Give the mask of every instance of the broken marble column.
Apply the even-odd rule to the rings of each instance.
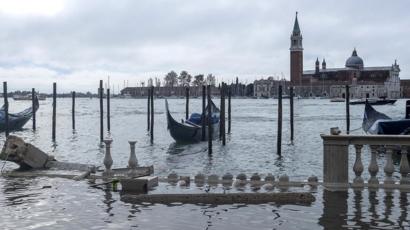
[[[94,165],[85,164],[77,163],[63,162],[57,161],[54,157],[47,154],[38,148],[31,144],[25,142],[22,138],[12,135],[10,135],[7,139],[4,145],[0,154],[0,159],[10,161],[15,163],[19,165],[21,169],[47,169],[68,170],[89,171],[94,173],[96,169]]]
[[[129,176],[131,177],[135,177],[137,176],[137,172],[136,169],[138,165],[138,163],[135,152],[135,145],[137,141],[129,141],[130,147],[130,157],[128,163],[128,168],[130,168]]]
[[[113,141],[112,139],[108,139],[108,138],[104,140],[105,146],[106,148],[104,160],[103,162],[106,169],[104,173],[104,175],[109,176],[113,173],[112,172],[111,168],[113,164],[113,161],[111,155],[111,144]]]

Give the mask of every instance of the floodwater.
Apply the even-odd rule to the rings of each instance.
[[[130,204],[120,201],[120,193],[102,188],[93,188],[87,181],[75,182],[70,180],[53,178],[10,178],[0,177],[0,214],[2,218],[2,228],[11,229],[76,229],[80,228],[149,229],[288,229],[389,228],[409,228],[409,194],[393,191],[367,191],[328,192],[321,189],[313,191],[316,201],[307,206],[266,204],[260,205],[222,205],[218,206],[178,204],[173,205],[149,204]],[[188,145],[176,145],[166,129],[165,99],[155,99],[155,116],[154,145],[150,144],[147,128],[146,99],[111,99],[111,131],[108,135],[113,139],[112,154],[115,167],[126,167],[129,155],[129,140],[137,140],[136,153],[140,165],[154,165],[156,175],[164,177],[171,172],[192,176],[199,172],[209,175],[230,173],[234,175],[244,173],[248,175],[272,173],[276,176],[287,174],[292,181],[302,181],[312,174],[322,178],[323,151],[320,134],[329,132],[330,127],[338,126],[345,131],[345,103],[332,103],[325,99],[307,99],[295,100],[295,140],[292,145],[289,140],[289,101],[284,98],[282,158],[276,154],[277,101],[273,99],[232,99],[232,133],[227,136],[227,143],[224,147],[218,141],[214,141],[213,156],[207,155],[207,143]],[[37,132],[31,131],[31,121],[26,125],[26,129],[12,134],[21,136],[28,142],[32,143],[61,161],[66,161],[102,165],[104,150],[99,142],[99,100],[84,98],[76,100],[76,131],[71,129],[71,98],[57,98],[57,133],[56,142],[51,141],[51,98],[40,102],[40,108],[37,114]],[[378,110],[392,117],[400,118],[404,116],[405,100],[400,100],[394,105],[377,106]],[[351,106],[351,129],[359,135],[364,105]],[[185,99],[169,99],[169,105],[173,116],[178,120],[185,117]],[[10,101],[10,112],[18,111],[30,105],[28,101]],[[190,111],[200,111],[201,99],[190,99]],[[366,150],[363,156],[364,166],[368,165],[370,155]],[[378,161],[381,170],[384,163],[384,157],[380,154]],[[4,170],[16,168],[12,163],[6,163]],[[350,170],[354,160],[353,153],[350,159]],[[397,172],[399,159],[394,160]],[[366,169],[362,177],[369,178]],[[0,138],[1,145],[5,139],[3,134]],[[379,172],[379,178],[383,180],[383,172]],[[399,174],[395,172],[394,177],[399,179]]]

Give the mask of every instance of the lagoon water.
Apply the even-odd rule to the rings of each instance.
[[[360,227],[365,228],[409,228],[409,195],[405,193],[366,190],[341,192],[313,191],[316,201],[308,206],[267,204],[261,205],[224,205],[218,206],[177,204],[168,206],[157,204],[130,204],[120,201],[120,193],[109,190],[93,188],[87,181],[75,182],[70,180],[53,178],[10,178],[0,177],[0,214],[2,218],[2,229],[100,229],[104,228],[125,229],[305,229],[327,228],[331,229]],[[156,175],[164,177],[171,172],[192,176],[199,172],[220,175],[228,172],[234,175],[244,173],[249,176],[254,173],[279,175],[288,174],[293,182],[306,180],[308,176],[315,175],[322,179],[323,150],[320,134],[329,132],[330,127],[338,126],[345,131],[345,103],[331,103],[325,99],[307,99],[295,100],[295,140],[292,145],[289,140],[289,101],[284,99],[282,158],[276,155],[277,101],[272,99],[232,99],[232,133],[227,136],[227,143],[225,147],[215,140],[213,155],[207,155],[207,143],[188,145],[177,145],[167,132],[164,99],[155,99],[155,120],[154,145],[150,144],[147,132],[146,99],[111,99],[111,133],[107,134],[113,138],[112,154],[114,161],[113,167],[123,167],[127,165],[129,154],[128,140],[137,140],[136,153],[140,165],[154,165]],[[51,142],[51,98],[40,102],[40,108],[37,114],[37,132],[31,131],[31,121],[26,125],[26,129],[14,133],[48,153],[54,155],[57,160],[102,165],[104,151],[99,142],[99,103],[97,99],[79,98],[76,102],[76,131],[71,130],[71,98],[57,98],[57,142]],[[404,116],[405,100],[400,100],[394,105],[378,106],[378,110],[399,119]],[[361,123],[364,105],[351,106],[351,129],[357,134],[361,134]],[[185,117],[185,99],[169,99],[170,111],[177,120]],[[10,101],[10,112],[17,111],[30,105],[28,101]],[[190,99],[190,111],[200,111],[201,99]],[[368,165],[370,154],[366,151],[363,155],[364,166]],[[16,168],[12,163],[6,163],[4,170]],[[378,158],[379,167],[384,166],[384,156]],[[350,159],[350,170],[354,160],[353,154]],[[0,139],[2,145],[5,139],[3,134]],[[369,178],[366,169],[363,178]],[[397,170],[399,159],[394,161]],[[400,178],[396,172],[393,177]],[[383,178],[383,171],[378,175]]]

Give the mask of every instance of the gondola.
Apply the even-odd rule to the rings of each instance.
[[[39,104],[37,96],[36,97],[34,101],[34,108],[30,107],[20,112],[16,113],[9,113],[8,116],[8,127],[9,131],[17,130],[22,129],[23,126],[29,121],[33,114],[33,111],[37,111],[39,107]],[[0,109],[0,132],[4,132],[6,127],[5,120],[5,106],[3,105]]]
[[[31,94],[27,94],[29,95],[13,95],[12,99],[16,101],[20,100],[24,100],[27,101],[27,100],[31,101],[32,99],[32,98]],[[38,94],[37,96],[36,94],[37,99],[40,100],[46,100],[46,97],[43,95]]]
[[[367,100],[362,100],[352,101],[348,103],[351,105],[366,104],[366,102],[371,105],[380,105],[393,104],[398,100],[392,99],[365,99]]]
[[[397,135],[410,135],[410,119],[393,119],[386,115],[382,113],[377,111],[367,102],[365,105],[364,117],[363,120],[362,127],[365,132],[371,134]]]
[[[202,116],[198,113],[192,113],[188,120],[180,122],[176,121],[172,116],[169,110],[168,102],[169,101],[165,100],[166,111],[167,121],[167,127],[172,137],[176,142],[181,143],[191,143],[200,142],[202,139]],[[219,110],[211,100],[211,105],[210,103],[212,114],[212,128],[213,132],[212,137],[215,138],[219,135]],[[207,119],[208,121],[208,116],[205,117],[206,124],[205,129],[206,129],[205,136],[205,140],[209,139],[208,138],[208,124]],[[206,107],[207,112],[208,107]]]

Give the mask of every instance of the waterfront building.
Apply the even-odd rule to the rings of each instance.
[[[154,96],[159,97],[185,97],[186,93],[186,86],[154,86]],[[238,97],[253,96],[253,84],[246,85],[240,83],[238,84],[230,84],[231,92],[232,97]],[[146,97],[148,94],[148,89],[151,87],[126,87],[120,91],[122,96],[127,96],[139,98],[142,97]],[[202,97],[202,86],[190,86],[190,97]],[[211,86],[212,96],[220,96],[220,90],[219,86]]]
[[[283,94],[288,94],[288,87],[290,86],[290,82],[285,80],[285,79],[280,80],[276,80],[272,77],[269,77],[266,79],[255,80],[254,83],[253,88],[254,88],[253,92],[253,96],[256,97],[268,98],[275,97],[278,95],[278,85],[282,85],[283,90]]]
[[[160,87],[154,86],[154,96],[159,97],[185,97],[186,91],[186,86],[164,86]],[[132,97],[146,97],[148,94],[148,89],[150,89],[150,87],[127,87],[121,90],[121,95],[128,95]],[[194,97],[198,97],[202,96],[202,86],[191,86],[190,89],[190,96]],[[220,93],[218,87],[214,86],[211,86],[211,91],[213,96],[219,96]]]
[[[303,70],[303,53],[302,36],[298,20],[297,13],[291,37],[290,58],[290,77],[292,85],[295,86],[297,94],[303,97],[315,96],[336,97],[345,97],[345,85],[350,85],[350,98],[381,97],[396,98],[400,97],[400,80],[399,75],[400,69],[396,60],[393,65],[384,66],[366,67],[363,60],[354,48],[351,56],[347,58],[346,62],[344,67],[336,68],[327,68],[324,57],[321,66],[318,57],[315,61],[313,70]]]
[[[401,92],[401,97],[404,98],[410,98],[410,79],[402,79],[400,80]]]
[[[141,87],[125,87],[120,91],[121,95],[125,96],[134,97],[145,97],[148,93],[148,89],[152,86],[154,86],[154,95],[158,97],[185,97],[186,93],[186,85],[182,84],[177,86],[161,86],[158,79],[155,79],[155,84],[153,79],[151,77],[148,81],[148,88],[143,83]],[[238,78],[236,78],[236,81],[228,85],[231,91],[231,97],[246,97],[253,96],[253,84],[244,84],[239,82]],[[195,97],[202,97],[202,85],[189,85],[190,96]],[[220,96],[220,85],[216,86],[211,81],[211,86],[212,96]]]

